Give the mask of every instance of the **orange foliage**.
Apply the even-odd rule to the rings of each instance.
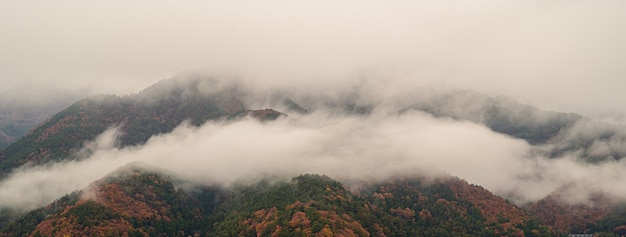
[[[315,235],[317,236],[315,237],[333,237],[333,233],[331,229],[330,229],[328,225],[325,225],[323,229]]]
[[[434,219],[432,215],[429,210],[424,209],[420,211],[419,214],[420,219],[423,219],[430,220]]]
[[[394,209],[390,209],[390,212],[394,215],[404,219],[408,221],[415,221],[415,217],[416,213],[411,209],[407,207],[408,208],[403,209],[399,208]]]
[[[327,185],[325,189],[325,191],[329,194],[324,196],[331,200],[339,200],[344,201],[346,200],[345,196],[346,196],[345,190],[335,190],[331,188],[331,187]]]
[[[169,221],[169,218],[164,214],[168,211],[166,206],[155,209],[143,201],[146,197],[150,198],[154,198],[155,193],[147,192],[131,197],[127,195],[118,184],[113,182],[107,184],[103,180],[92,183],[88,189],[92,189],[73,205],[70,205],[66,207],[59,213],[39,223],[33,233],[38,233],[44,236],[61,236],[65,235],[74,236],[124,236],[133,231],[139,231],[147,235],[143,230],[135,229],[131,223],[126,220],[130,217],[133,217],[144,220],[148,219]],[[69,212],[80,206],[86,204],[90,200],[105,207],[115,213],[120,215],[118,219],[97,220],[92,226],[88,227],[79,224],[78,217],[73,214],[66,217]],[[158,182],[157,179],[152,179],[153,182]]]
[[[73,215],[68,218],[63,217],[57,218],[52,218],[42,221],[33,232],[33,234],[37,233],[46,236],[57,236],[59,237],[68,235],[71,236],[112,236],[110,235],[119,236],[127,236],[129,231],[134,230],[132,224],[125,220],[121,219],[115,219],[102,221],[95,226],[90,227],[86,227],[77,223],[77,217]]]
[[[292,217],[292,218],[289,223],[292,227],[301,226],[305,228],[309,228],[311,225],[311,221],[309,220],[304,212],[296,212]]]
[[[249,225],[249,228],[253,230],[257,233],[257,236],[261,236],[264,231],[271,225],[275,223],[278,216],[278,211],[276,207],[273,207],[268,210],[262,209],[263,210],[258,210],[254,212],[254,219],[248,219],[242,222],[245,225]]]
[[[346,214],[340,216],[334,211],[318,211],[322,219],[324,219],[330,222],[330,228],[337,230],[334,236],[370,236],[370,233],[357,221],[353,220],[353,218]],[[324,230],[326,226],[315,236],[326,236]]]
[[[316,201],[312,200],[311,200],[306,203],[303,203],[299,201],[294,202],[294,203],[287,206],[286,209],[287,210],[289,210],[302,207],[310,207]]]
[[[584,229],[589,223],[594,223],[607,215],[613,206],[614,202],[601,195],[597,195],[591,199],[591,205],[575,204],[569,204],[561,199],[562,192],[557,191],[540,201],[532,204],[526,207],[527,211],[532,214],[554,229],[558,230],[562,232],[567,232],[573,229],[580,230]]]
[[[506,220],[506,223],[501,223],[504,230],[515,229],[517,232],[516,226],[523,223],[528,219],[523,211],[519,208],[509,203],[501,197],[495,195],[481,187],[469,184],[465,181],[454,178],[446,181],[446,182],[458,198],[470,201],[480,212],[483,217],[490,223],[497,223]]]
[[[118,184],[114,183],[109,183],[101,186],[97,191],[97,195],[96,202],[108,207],[126,217],[136,217],[142,219],[148,219],[152,218],[160,221],[162,216],[161,210],[155,210],[140,199],[145,199],[145,196],[151,196],[156,194],[150,193],[145,193],[139,196],[130,197],[123,192]]]

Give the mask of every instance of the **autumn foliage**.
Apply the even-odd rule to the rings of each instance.
[[[152,171],[147,171],[131,165],[90,185],[87,189],[61,199],[46,207],[34,211],[3,229],[0,236],[61,236],[65,235],[78,236],[347,236],[553,236],[557,234],[534,221],[522,211],[479,187],[454,178],[436,181],[427,181],[421,178],[397,179],[381,183],[361,184],[359,189],[351,191],[342,184],[325,176],[311,175],[298,176],[289,181],[264,180],[253,185],[244,185],[227,188],[213,187],[199,187],[185,191],[174,187],[175,180]]]

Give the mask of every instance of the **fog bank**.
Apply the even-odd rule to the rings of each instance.
[[[524,141],[493,132],[482,125],[437,117],[419,112],[391,113],[377,109],[368,116],[335,115],[320,111],[305,115],[296,114],[273,121],[261,122],[251,119],[229,122],[211,122],[199,127],[183,124],[170,133],[152,137],[144,146],[116,148],[115,144],[120,128],[109,129],[94,141],[86,145],[83,154],[90,154],[85,160],[61,162],[44,166],[19,169],[0,183],[0,203],[2,207],[19,208],[31,208],[49,203],[67,193],[87,187],[92,182],[129,163],[141,162],[170,171],[175,177],[202,185],[230,185],[236,182],[250,182],[269,176],[289,178],[305,173],[324,174],[339,180],[352,180],[373,181],[401,175],[420,175],[438,177],[445,175],[457,176],[519,203],[541,199],[563,185],[578,184],[574,190],[582,203],[588,193],[598,191],[606,192],[617,197],[626,197],[626,190],[620,187],[626,179],[624,160],[595,164],[586,164],[569,157],[550,159],[537,155],[535,148]]]

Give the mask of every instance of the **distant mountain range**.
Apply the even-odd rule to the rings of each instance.
[[[6,102],[0,101],[0,149],[1,149],[20,139],[32,129],[36,126],[67,106],[73,102],[70,101],[54,101],[49,104],[39,105],[32,105]]]
[[[39,99],[25,98],[22,94],[22,90],[31,90],[30,86],[26,85],[19,86],[21,87],[10,88],[6,91],[1,91],[0,96],[0,149],[1,149],[18,140],[28,133],[33,128],[61,110],[65,108],[80,98],[84,97],[84,94],[76,92],[67,93],[51,92],[44,95],[37,95],[48,99]]]
[[[427,112],[437,116],[441,116],[470,121],[482,124],[496,132],[525,140],[531,144],[546,147],[541,152],[550,157],[559,157],[565,154],[575,155],[584,160],[591,162],[596,162],[616,159],[618,160],[626,156],[626,127],[620,124],[614,124],[598,121],[573,113],[567,113],[544,111],[532,106],[521,104],[506,97],[491,97],[470,91],[455,91],[432,97],[427,100],[417,102],[409,108]]]
[[[65,234],[73,236],[427,236],[557,236],[570,232],[613,233],[626,223],[626,211],[617,201],[597,200],[606,205],[593,207],[577,206],[576,208],[554,201],[554,195],[524,208],[517,207],[484,189],[453,177],[430,180],[417,174],[379,182],[347,184],[314,174],[295,177],[289,182],[269,179],[252,184],[242,184],[235,187],[205,186],[184,189],[184,180],[168,175],[167,167],[156,168],[138,164],[131,164],[81,190],[67,195],[46,206],[24,214],[6,210],[0,212],[1,236],[59,236]],[[137,94],[125,96],[102,95],[81,99],[30,130],[32,123],[40,122],[46,113],[25,117],[15,131],[0,126],[0,141],[9,145],[0,151],[0,177],[5,178],[13,171],[24,166],[32,167],[63,161],[84,159],[78,153],[84,145],[109,128],[119,126],[123,131],[116,146],[125,147],[144,144],[155,135],[170,133],[185,120],[197,126],[210,121],[232,121],[248,116],[263,120],[270,120],[296,113],[304,114],[323,109],[358,116],[368,116],[379,104],[371,100],[361,101],[359,92],[352,92],[340,97],[327,98],[312,94],[297,94],[274,90],[261,95],[236,84],[229,84],[215,79],[191,77],[164,80]],[[524,140],[537,147],[537,152],[554,159],[569,153],[589,163],[620,159],[626,155],[626,129],[620,125],[604,123],[575,114],[543,111],[503,97],[491,97],[469,91],[455,91],[408,103],[396,109],[399,114],[412,110],[418,110],[436,116],[482,124],[493,131]]]

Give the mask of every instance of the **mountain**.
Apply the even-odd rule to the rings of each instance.
[[[92,141],[100,134],[110,127],[123,126],[124,133],[119,139],[120,147],[142,144],[148,140],[151,136],[170,132],[184,121],[189,121],[194,125],[199,125],[209,120],[226,119],[244,116],[248,114],[266,119],[272,119],[282,114],[273,110],[254,111],[246,109],[238,96],[237,92],[226,89],[204,94],[198,90],[198,81],[192,81],[181,83],[177,80],[171,79],[160,82],[138,94],[121,97],[110,95],[93,96],[74,103],[34,129],[20,140],[0,151],[0,177],[7,175],[11,170],[26,164],[34,165],[69,159],[81,159],[76,155],[86,141]]]
[[[43,122],[59,111],[71,104],[73,97],[48,101],[45,103],[33,103],[10,100],[0,96],[0,150],[21,138],[40,123]]]
[[[47,206],[30,212],[25,217],[6,226],[3,231],[4,236],[21,236],[25,235],[44,236],[60,236],[64,234],[75,236],[120,236],[124,232],[132,234],[136,232],[132,225],[142,225],[147,224],[162,225],[176,218],[180,213],[179,209],[184,206],[197,204],[192,200],[188,200],[189,196],[176,190],[170,181],[156,174],[137,169],[129,166],[121,169],[116,173],[95,182],[85,190],[67,195]]]
[[[492,97],[471,91],[454,91],[433,96],[425,100],[419,100],[404,110],[410,109],[423,111],[439,117],[448,117],[460,120],[470,121],[484,125],[494,131],[527,141],[530,144],[542,148],[536,150],[548,157],[557,158],[564,156],[575,156],[588,162],[601,162],[621,159],[626,156],[626,126],[622,125],[594,120],[574,113],[568,113],[545,111],[529,105],[524,105],[504,96]]]
[[[597,195],[592,198],[590,204],[573,204],[563,201],[563,193],[556,190],[556,192],[545,198],[537,202],[531,204],[525,207],[528,212],[556,230],[566,233],[581,233],[605,231],[609,230],[621,224],[609,226],[602,224],[609,215],[617,213],[615,201],[601,195]]]
[[[10,143],[14,142],[14,141],[16,138],[7,134],[2,131],[0,131],[0,146],[4,147],[9,145]]]
[[[563,113],[543,111],[531,106],[518,103],[506,97],[501,96],[497,97],[491,97],[470,91],[456,91],[435,96],[425,101],[421,101],[413,105],[412,108],[425,111],[431,113],[436,116],[445,116],[484,124],[495,132],[506,134],[526,140],[531,144],[541,144],[549,142],[557,137],[561,131],[566,130],[583,117],[579,115],[570,113]]]
[[[158,83],[137,94],[125,96],[104,95],[90,97],[79,101],[48,119],[12,145],[0,151],[0,176],[24,164],[39,164],[66,159],[81,159],[73,155],[82,147],[84,142],[92,140],[109,127],[121,126],[124,133],[120,138],[120,147],[141,144],[154,135],[170,132],[183,121],[188,120],[194,125],[199,125],[209,120],[216,120],[245,115],[251,101],[266,100],[262,105],[298,113],[305,113],[320,109],[329,109],[338,113],[349,113],[366,115],[376,107],[376,103],[362,101],[365,96],[354,92],[341,96],[327,98],[316,95],[302,95],[279,92],[268,95],[257,95],[239,84],[227,84],[215,79],[192,77],[176,77]],[[531,106],[521,104],[503,97],[496,98],[469,91],[457,91],[414,102],[398,111],[417,110],[429,113],[435,116],[466,120],[482,124],[496,132],[522,139],[541,148],[537,150],[547,156],[557,158],[565,154],[578,156],[582,159],[595,162],[625,157],[626,127],[595,121],[576,114],[543,111]],[[13,138],[0,132],[0,138],[12,142]]]
[[[136,165],[129,165],[94,183],[85,189],[66,196],[45,207],[32,211],[22,218],[5,227],[0,236],[172,236],[334,236],[543,236],[556,236],[548,228],[513,205],[483,189],[452,177],[442,180],[426,180],[422,178],[401,178],[380,183],[362,184],[358,191],[351,191],[343,184],[324,176],[314,175],[302,175],[288,181],[270,180],[227,188],[205,186],[182,189],[176,187],[176,179]]]
[[[35,127],[74,102],[86,96],[88,92],[84,90],[61,89],[51,85],[34,84],[26,81],[8,87],[0,88],[0,149],[1,149],[20,139]]]
[[[593,193],[587,203],[567,202],[567,187],[563,187],[542,200],[530,204],[524,207],[527,212],[555,230],[564,233],[596,233],[602,236],[624,236],[626,233],[626,203],[600,193]]]
[[[68,234],[75,235],[161,235],[165,236],[208,235],[228,236],[237,235],[323,235],[328,232],[345,236],[551,236],[569,232],[611,232],[626,224],[620,202],[610,199],[598,199],[602,206],[564,204],[557,194],[520,208],[480,187],[456,178],[446,177],[433,180],[424,176],[401,177],[369,183],[342,183],[324,176],[305,175],[294,178],[290,181],[270,180],[230,187],[196,185],[190,189],[180,179],[168,177],[168,172],[141,169],[131,165],[94,183],[90,187],[66,196],[45,207],[24,214],[10,210],[0,210],[0,226],[5,226],[2,233],[6,236],[40,235],[45,236]],[[118,127],[121,132],[115,144],[117,148],[140,146],[156,135],[169,133],[185,121],[196,127],[210,121],[228,122],[247,116],[263,120],[271,120],[291,114],[309,114],[321,110],[337,114],[346,114],[359,118],[375,113],[380,103],[357,90],[337,96],[326,97],[322,94],[301,94],[280,90],[261,93],[241,85],[204,77],[174,77],[160,82],[136,94],[124,96],[104,95],[89,97],[76,102],[31,130],[24,136],[0,151],[0,180],[22,167],[48,166],[56,162],[79,161],[89,156],[83,148],[109,128]],[[560,159],[566,155],[577,156],[582,162],[595,163],[621,159],[625,154],[626,129],[619,125],[600,122],[575,114],[544,111],[503,97],[491,97],[468,91],[455,91],[412,101],[396,108],[398,114],[416,110],[435,116],[481,124],[495,132],[526,141],[536,152],[552,159]],[[9,139],[0,130],[0,139]]]

